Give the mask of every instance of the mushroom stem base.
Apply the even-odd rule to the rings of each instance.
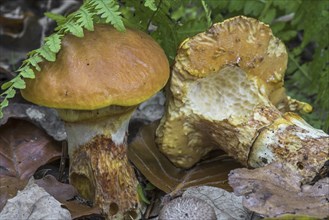
[[[133,209],[138,207],[138,196],[136,192],[137,181],[133,170],[127,158],[126,151],[126,147],[124,144],[117,146],[112,140],[101,135],[98,135],[89,142],[74,151],[71,159],[70,178],[71,184],[75,186],[82,196],[92,201],[101,208],[105,215],[112,216],[126,214],[131,214]]]
[[[133,169],[128,160],[127,155],[127,131],[130,117],[135,108],[130,108],[120,112],[115,112],[99,118],[72,122],[66,122],[65,126],[68,136],[68,147],[70,159],[70,170],[69,174],[71,184],[76,187],[81,196],[90,201],[96,206],[99,206],[101,210],[107,219],[121,219],[126,217],[129,219],[136,219],[138,215],[136,211],[140,204],[138,200],[137,187],[138,182]]]

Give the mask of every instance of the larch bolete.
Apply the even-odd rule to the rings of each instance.
[[[305,181],[309,181],[321,167],[328,158],[328,147],[329,136],[324,132],[313,128],[298,116],[290,111],[300,111],[309,112],[313,109],[309,104],[292,99],[285,94],[284,83],[284,75],[287,64],[287,52],[283,43],[273,35],[269,26],[255,19],[242,16],[238,16],[213,25],[209,30],[187,39],[180,45],[172,71],[166,111],[156,132],[156,141],[160,149],[177,167],[190,168],[209,152],[219,148],[225,151],[244,165],[253,167],[262,166],[273,161],[283,161],[299,172],[305,177]],[[290,139],[294,144],[287,144]]]
[[[138,30],[128,29],[124,32],[120,32],[108,25],[96,25],[94,32],[86,32],[84,38],[78,38],[71,35],[65,36],[62,42],[62,50],[58,53],[56,62],[43,62],[40,71],[34,80],[26,80],[26,89],[22,90],[22,94],[25,99],[37,104],[57,109],[60,116],[65,122],[65,127],[67,132],[70,161],[70,170],[69,175],[70,181],[78,190],[82,196],[92,201],[101,208],[108,218],[118,218],[130,214],[130,218],[134,217],[133,213],[139,204],[136,188],[138,183],[133,170],[129,163],[126,154],[127,129],[130,117],[137,105],[146,100],[160,90],[166,83],[169,77],[169,66],[167,58],[161,47],[148,35]]]

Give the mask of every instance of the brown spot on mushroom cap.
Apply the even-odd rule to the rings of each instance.
[[[265,92],[268,95],[278,88],[283,87],[283,79],[287,64],[287,53],[284,44],[278,38],[274,37],[269,26],[255,19],[239,16],[228,19],[221,23],[216,23],[207,31],[185,40],[180,46],[176,61],[180,63],[183,70],[193,76],[200,77],[204,77],[223,68],[226,65],[237,65],[243,70],[251,76],[255,76],[262,81],[261,84],[266,85]]]
[[[66,35],[62,41],[62,50],[58,53],[56,62],[43,62],[41,65],[42,71],[37,73],[37,77],[32,80],[26,80],[26,89],[22,90],[22,94],[24,98],[36,104],[57,108],[84,110],[92,110],[102,108],[111,105],[119,105],[126,106],[135,105],[147,99],[162,88],[168,80],[169,74],[169,66],[167,58],[162,49],[149,35],[137,30],[128,29],[124,32],[120,32],[108,25],[97,25],[94,32],[85,31],[85,35],[82,39],[71,35]]]

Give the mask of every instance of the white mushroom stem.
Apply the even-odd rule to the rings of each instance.
[[[82,196],[98,205],[109,219],[117,218],[121,218],[125,215],[133,215],[132,209],[139,207],[138,197],[136,188],[138,183],[132,167],[129,163],[126,153],[127,141],[127,131],[130,118],[135,108],[130,108],[121,113],[116,112],[112,114],[94,119],[90,119],[65,123],[68,139],[68,145],[70,160],[70,181],[78,190]],[[59,114],[66,119],[65,115],[61,109]]]

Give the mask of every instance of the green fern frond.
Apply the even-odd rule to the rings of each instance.
[[[61,38],[64,36],[57,33],[55,33],[51,35],[50,36],[45,38],[45,46],[46,44],[53,53],[58,53],[61,47]]]
[[[152,10],[152,11],[156,11],[157,9],[157,7],[155,3],[155,0],[145,0],[144,5],[146,7]]]
[[[40,71],[41,69],[39,65],[39,63],[43,61],[43,60],[39,53],[35,53],[32,55],[30,55],[26,61],[26,65],[30,65],[34,67],[37,71]],[[35,51],[37,50],[33,51],[33,52],[37,52]]]
[[[84,36],[83,28],[78,24],[72,21],[69,22],[64,25],[63,29],[65,33],[70,33],[75,36],[81,38]]]
[[[28,66],[24,66],[20,71],[23,78],[32,79],[36,78],[35,77],[34,71]]]
[[[93,18],[94,14],[91,10],[91,9],[85,6],[82,6],[76,15],[78,19],[77,20],[77,24],[78,22],[81,26],[90,31],[93,31],[94,29],[94,25]]]
[[[66,21],[66,17],[61,15],[48,12],[45,12],[45,16],[53,20],[57,23],[57,26],[63,25]]]
[[[77,37],[84,37],[84,30],[93,31],[95,23],[103,22],[112,24],[117,30],[121,31],[125,30],[123,19],[119,10],[119,6],[117,2],[113,0],[85,0],[82,6],[76,11],[65,17],[65,16],[49,13],[45,13],[46,17],[53,19],[57,24],[57,26],[54,33],[44,39],[44,44],[38,49],[32,51],[27,54],[27,59],[23,62],[21,66],[17,71],[18,73],[16,77],[8,82],[4,83],[1,87],[3,91],[0,95],[2,99],[0,106],[0,118],[3,118],[3,108],[7,107],[9,102],[8,100],[14,96],[16,92],[15,89],[25,89],[25,83],[24,79],[31,79],[35,78],[35,72],[41,70],[40,63],[44,61],[54,62],[56,59],[56,54],[60,51],[62,38],[66,34],[71,34]]]
[[[49,46],[45,44],[41,47],[42,48],[37,49],[37,51],[44,59],[48,61],[53,62],[56,60],[56,54],[50,50]]]
[[[116,29],[120,31],[124,31],[125,29],[124,25],[122,20],[121,13],[119,10],[119,6],[115,1],[111,0],[92,0],[91,3],[95,8],[97,12],[96,12],[101,18],[105,19],[105,22],[108,23],[112,24]]]
[[[210,9],[204,0],[201,1],[201,2],[206,15],[206,19],[208,28],[212,25],[211,16],[211,11]]]

